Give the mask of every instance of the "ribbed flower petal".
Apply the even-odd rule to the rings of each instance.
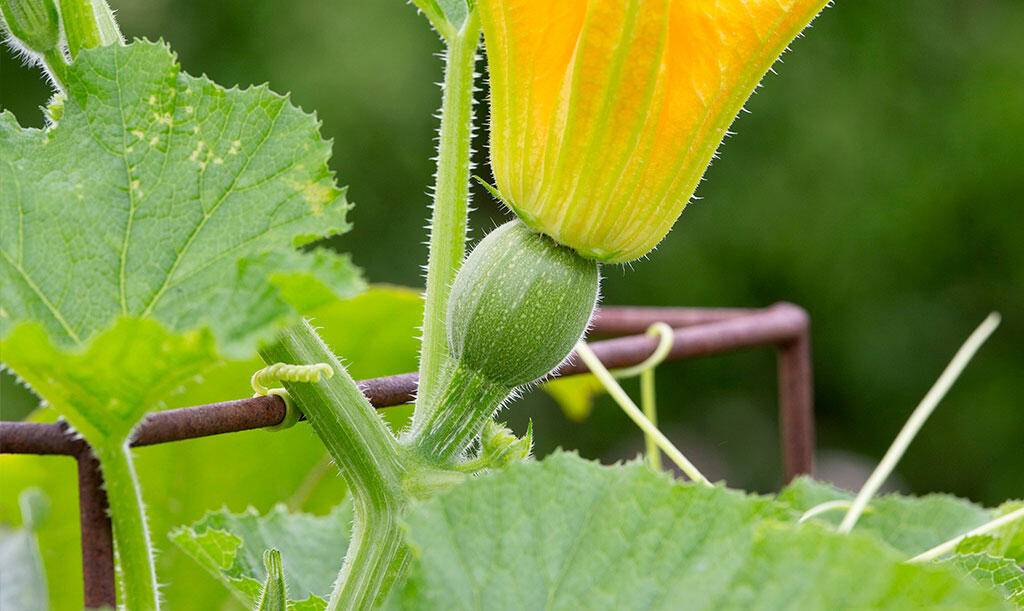
[[[827,0],[568,0],[553,2],[532,0],[479,0],[491,74],[491,158],[498,189],[528,226],[578,250],[583,255],[612,263],[640,258],[656,246],[676,221],[739,109],[781,52],[824,6]]]

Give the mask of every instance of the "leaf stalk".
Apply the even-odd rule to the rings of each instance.
[[[153,557],[153,549],[145,517],[143,504],[129,446],[127,441],[121,444],[114,443],[110,444],[98,443],[93,445],[102,470],[109,504],[113,535],[123,588],[124,608],[136,611],[157,611],[160,607]]]
[[[115,44],[124,44],[124,40],[111,10],[105,0],[59,0],[60,12],[65,36],[72,61],[83,48],[93,48]]]
[[[467,230],[473,112],[474,70],[481,29],[478,15],[473,10],[467,18],[461,30],[450,39],[446,52],[446,67],[443,89],[437,170],[430,235],[426,282],[422,345],[419,372],[420,385],[414,413],[414,423],[423,418],[426,403],[439,377],[448,352],[445,322],[446,306],[450,290],[464,256]]]

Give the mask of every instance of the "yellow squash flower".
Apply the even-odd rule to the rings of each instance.
[[[828,2],[819,0],[478,0],[489,64],[491,91],[491,159],[498,191],[528,226],[596,260],[619,263],[645,256],[666,235],[688,201],[735,116],[774,60]]]

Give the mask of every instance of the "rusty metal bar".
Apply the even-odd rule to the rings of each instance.
[[[601,308],[595,315],[591,332],[597,335],[640,334],[653,322],[666,322],[675,329],[673,347],[667,359],[675,360],[733,351],[747,347],[774,344],[778,349],[780,424],[785,481],[812,471],[814,438],[812,372],[810,357],[809,318],[804,310],[792,304],[782,303],[761,309],[616,307]],[[78,463],[85,607],[116,606],[112,537],[102,476],[87,442],[70,434],[66,423],[1,422],[0,427],[0,453],[58,454],[76,457]],[[137,427],[132,446],[143,446],[271,426],[280,422],[286,413],[282,400],[273,395],[152,413]],[[659,340],[642,334],[591,343],[593,351],[611,369],[639,364],[653,352]],[[417,382],[416,373],[363,380],[357,383],[375,407],[381,408],[413,401]],[[554,375],[574,375],[588,370],[573,354]]]
[[[58,423],[49,424],[26,422],[0,422],[0,453],[19,454],[33,454],[78,456],[84,441],[74,439],[67,431],[66,426]]]
[[[810,319],[802,309],[793,316],[802,315],[805,319],[802,331],[791,341],[779,344],[777,359],[780,415],[779,419],[780,437],[783,455],[784,478],[787,483],[799,475],[813,473],[815,433],[813,406],[813,379],[809,331]]]
[[[133,437],[131,445],[137,447],[272,426],[283,421],[286,411],[283,400],[278,397],[268,396],[250,398],[152,413],[139,425]]]
[[[99,463],[88,448],[77,456],[83,581],[84,607],[88,609],[108,607],[112,609],[116,608],[116,588],[112,531],[112,527],[108,512],[108,502]]]
[[[611,306],[600,308],[591,320],[591,335],[612,336],[628,335],[642,333],[651,325],[652,321],[665,323],[674,328],[687,327],[721,321],[758,312],[758,309],[731,308],[693,308],[642,306]]]
[[[799,307],[786,303],[782,303],[745,315],[737,316],[703,324],[675,329],[673,346],[666,360],[675,360],[728,352],[752,346],[782,344],[796,340],[807,327],[806,313]],[[592,350],[608,368],[620,368],[635,365],[646,359],[655,349],[660,341],[656,336],[634,335],[626,337],[595,342],[591,346]],[[585,365],[574,355],[556,371],[557,375],[571,375],[588,371]],[[637,332],[642,332],[651,324],[661,319],[652,316]]]
[[[727,352],[758,345],[774,345],[778,347],[779,423],[784,478],[787,483],[797,476],[813,472],[814,429],[813,410],[813,382],[810,349],[810,319],[805,310],[791,303],[779,303],[767,308],[747,311],[728,310],[728,315],[706,323],[675,329],[673,347],[666,359],[674,360]],[[643,361],[656,349],[659,339],[644,334],[592,343],[591,348],[608,368],[628,367]],[[615,308],[605,317],[614,321],[614,327],[635,333],[641,332],[664,315],[664,308],[652,308],[652,317],[644,320],[641,315],[646,308]],[[574,354],[555,374],[568,375],[586,372],[587,368]]]

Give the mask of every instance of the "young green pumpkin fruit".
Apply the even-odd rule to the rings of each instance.
[[[560,246],[547,237],[529,230],[521,221],[510,221],[491,232],[474,250],[458,274],[449,297],[447,317],[449,346],[454,359],[494,380],[513,387],[531,382],[547,374],[565,358],[582,335],[594,309],[598,291],[599,275],[597,263],[579,256],[573,249]]]
[[[583,334],[597,301],[599,282],[598,264],[530,229],[516,219],[495,229],[478,244],[461,268],[450,293],[447,312],[447,330],[450,355],[434,396],[428,401],[430,408],[419,422],[414,422],[412,434],[424,456],[447,463],[458,457],[514,389],[545,376],[562,362]]]

